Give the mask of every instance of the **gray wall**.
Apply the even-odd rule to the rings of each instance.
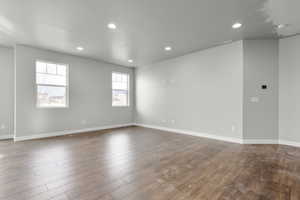
[[[105,63],[93,60],[29,47],[18,45],[16,47],[16,63],[15,67],[16,71],[16,93],[15,104],[16,108],[15,129],[15,135],[16,137],[55,132],[55,131],[72,130],[105,126],[132,123],[133,117],[133,83],[131,86],[130,107],[112,107],[111,102],[111,75],[112,71],[128,72],[133,78],[133,69]],[[69,64],[70,89],[69,108],[43,109],[36,108],[35,73],[35,63],[36,59]]]
[[[279,40],[279,134],[280,140],[283,140],[295,142],[300,142],[300,79],[300,35],[292,37]]]
[[[278,75],[279,77],[279,139],[289,141],[300,142],[299,129],[300,108],[298,105],[300,101],[300,67],[300,36],[282,39],[279,43],[279,76],[278,72],[278,46],[277,41],[267,40],[247,40],[213,48],[136,69],[136,98],[134,94],[134,70],[129,68],[114,65],[89,59],[18,45],[16,49],[17,54],[16,59],[16,113],[16,133],[18,137],[57,131],[90,128],[102,126],[131,123],[133,119],[134,98],[137,102],[135,120],[139,123],[201,132],[228,137],[232,137],[248,139],[267,139],[276,140],[278,136]],[[36,59],[40,59],[70,64],[70,109],[39,109],[35,108],[34,65]],[[0,88],[1,92],[0,107],[0,127],[3,123],[5,128],[0,130],[0,138],[13,133],[14,65],[14,53],[12,48],[0,47]],[[111,108],[111,71],[122,71],[131,73],[131,108]],[[269,88],[265,90],[260,89],[261,84],[267,84]],[[252,97],[258,97],[259,102],[251,102]]]
[[[263,139],[278,140],[278,40],[244,40],[244,89],[243,122],[243,135],[244,139]],[[265,84],[269,87],[265,90],[262,90],[260,86]]]
[[[243,88],[243,58],[242,41],[205,50],[140,68],[136,69],[136,122],[143,124],[160,126],[164,127],[188,130],[225,137],[242,138],[242,122]]]
[[[14,92],[13,93],[14,78],[13,80],[14,66],[13,62],[14,60],[14,55],[13,48],[0,47],[0,90],[1,94],[0,103],[0,138],[5,138],[13,135],[13,102],[14,96],[13,98]]]

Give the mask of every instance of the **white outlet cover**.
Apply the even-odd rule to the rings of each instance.
[[[259,97],[251,97],[250,100],[251,102],[255,103],[259,102]]]
[[[236,127],[233,125],[231,128],[233,133],[236,129]]]

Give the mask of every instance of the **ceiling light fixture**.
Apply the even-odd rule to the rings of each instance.
[[[83,51],[85,49],[83,47],[79,46],[76,48],[78,51]]]
[[[167,45],[164,49],[166,50],[164,51],[171,51],[172,49],[172,47],[168,46]]]
[[[276,28],[280,29],[284,28],[288,26],[287,24],[280,24],[276,26],[278,27]]]
[[[110,23],[106,26],[110,29],[116,29],[117,27],[114,23]]]
[[[133,60],[131,59],[128,60],[129,63],[133,63]]]
[[[235,22],[232,26],[233,29],[237,29],[242,27],[242,24],[238,22],[236,24]]]

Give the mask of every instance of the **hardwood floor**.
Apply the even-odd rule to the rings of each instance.
[[[202,138],[137,127],[119,129],[110,130],[24,142],[0,141],[0,199],[7,200],[43,200],[47,199],[56,200],[182,200],[272,200],[300,200],[300,148],[277,145],[241,145]]]

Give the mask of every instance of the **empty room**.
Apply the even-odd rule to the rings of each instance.
[[[300,200],[300,0],[70,0],[0,0],[0,190],[0,200]]]

